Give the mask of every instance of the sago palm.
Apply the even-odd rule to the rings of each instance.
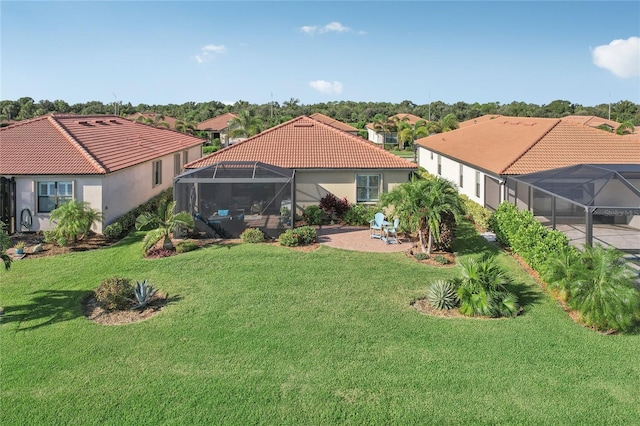
[[[194,225],[194,218],[187,212],[183,211],[178,213],[174,213],[176,202],[167,200],[161,203],[156,213],[144,213],[136,218],[135,226],[137,230],[148,231],[143,240],[143,251],[145,252],[152,248],[158,241],[163,240],[163,248],[172,249],[171,235],[179,228],[193,229]]]
[[[89,202],[82,202],[75,200],[71,200],[61,205],[52,211],[50,215],[50,221],[57,224],[52,232],[58,237],[64,238],[75,243],[79,240],[82,240],[89,231],[94,223],[103,220],[103,213],[91,208]]]

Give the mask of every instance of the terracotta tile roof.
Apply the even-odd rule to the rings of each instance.
[[[502,117],[501,115],[491,114],[487,114],[482,116],[467,120],[459,123],[459,128],[467,127],[471,125],[477,124]]]
[[[610,120],[595,116],[590,116],[572,115],[570,116],[561,117],[562,121],[570,122],[584,125],[592,127],[597,127],[601,125],[607,125],[613,129],[617,129],[620,123]]]
[[[147,118],[151,118],[153,121],[157,117],[162,115],[163,114],[149,113],[136,113],[127,117],[130,120],[135,121],[138,117],[142,116]],[[167,116],[163,116],[164,118],[158,121],[160,121],[160,122],[164,121],[165,122],[169,125],[171,129],[175,129],[175,127],[176,121],[180,121],[175,118]]]
[[[200,122],[197,126],[197,130],[219,131],[227,128],[230,120],[237,117],[237,115],[233,113],[226,113],[219,116]]]
[[[148,161],[176,152],[200,145],[203,141],[198,138],[171,130],[151,127],[116,116],[96,115],[92,116],[50,115],[25,121],[0,129],[0,175],[87,174],[105,174]]]
[[[549,118],[500,117],[496,119],[416,140],[416,144],[436,152],[497,174],[523,174],[583,163],[601,164],[606,163],[640,163],[640,144],[636,141],[590,127]]]
[[[406,123],[407,122],[412,125],[415,125],[418,121],[422,120],[426,122],[430,120],[422,118],[412,114],[400,113],[395,115],[388,118],[390,120],[391,120],[395,117],[396,117],[400,120],[402,120],[406,119]],[[376,123],[368,123],[365,127],[370,129],[375,130],[375,127]]]
[[[390,153],[364,139],[338,129],[306,116],[301,116],[264,131],[259,134],[185,165],[186,168],[199,168],[223,161],[258,161],[284,168],[305,169],[416,169],[417,165]]]
[[[357,132],[358,129],[350,125],[337,120],[320,113],[313,113],[310,117],[324,123],[344,131],[349,132]]]

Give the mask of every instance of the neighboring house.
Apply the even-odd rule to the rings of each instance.
[[[533,205],[531,194],[523,194],[515,181],[509,180],[509,176],[516,176],[581,164],[640,164],[640,142],[584,125],[572,123],[563,119],[510,117],[503,116],[442,134],[438,134],[417,140],[419,165],[431,173],[447,178],[456,184],[460,192],[479,204],[490,209],[496,209],[501,202],[507,200],[512,201],[523,197],[527,198],[525,205]]]
[[[310,117],[314,119],[329,125],[338,129],[357,136],[359,131],[358,129],[350,125],[337,120],[320,113],[313,113]]]
[[[307,206],[317,204],[321,198],[330,193],[341,199],[345,198],[351,203],[374,204],[380,200],[380,195],[409,180],[412,173],[417,170],[417,166],[374,145],[362,138],[340,130],[307,116],[300,116],[186,165],[185,169],[199,169],[229,162],[248,162],[259,163],[293,172],[292,190],[278,195],[278,199],[271,203],[279,207],[287,199],[299,214]],[[257,200],[251,198],[247,188],[228,180],[222,181],[231,184],[232,194],[236,201],[247,198],[242,205],[232,206],[248,212]],[[202,173],[210,177],[211,173]]]
[[[382,145],[385,144],[392,144],[396,145],[398,144],[396,132],[387,132],[377,127],[377,123],[370,123],[365,126],[368,136],[368,140],[374,143]],[[390,117],[387,121],[392,122],[395,120],[399,121],[405,121],[413,126],[419,121],[429,121],[427,120],[412,114],[400,113]]]
[[[92,228],[99,233],[118,217],[150,199],[173,185],[173,177],[181,173],[184,164],[202,156],[202,139],[178,132],[137,123],[118,116],[101,115],[83,116],[61,115],[49,115],[28,120],[0,129],[0,219],[8,223],[14,231],[26,230],[20,225],[25,216],[32,216],[31,232],[44,231],[53,228],[49,220],[50,212],[62,203],[72,199],[88,202],[93,209],[103,212],[105,222]]]
[[[561,117],[561,120],[572,123],[580,124],[591,127],[596,128],[601,127],[606,129],[611,132],[616,132],[621,123],[611,120],[595,116],[590,116],[572,115],[570,116]]]
[[[237,118],[237,115],[233,113],[226,113],[219,116],[200,122],[197,126],[197,130],[204,131],[208,134],[208,139],[211,140],[218,138],[221,142],[221,146],[226,147],[243,139],[234,139],[229,137],[229,123],[232,119]]]
[[[168,124],[170,129],[175,130],[175,125],[178,120],[172,117],[161,115],[163,114],[151,113],[136,113],[127,117],[129,120],[136,121],[142,117],[146,119],[150,120],[155,123],[160,123],[164,122]]]

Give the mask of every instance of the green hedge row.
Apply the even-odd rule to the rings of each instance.
[[[103,235],[109,240],[114,241],[122,238],[128,234],[135,226],[135,221],[138,216],[143,213],[151,213],[157,211],[161,202],[173,199],[173,188],[168,188],[168,189],[159,194],[143,204],[135,208],[123,215],[119,217],[112,223],[103,229]]]

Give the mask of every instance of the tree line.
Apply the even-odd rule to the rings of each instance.
[[[0,100],[0,121],[23,120],[51,113],[67,113],[84,115],[103,114],[116,114],[122,116],[148,112],[178,119],[186,123],[198,123],[228,112],[239,113],[246,110],[253,116],[259,118],[265,128],[282,123],[298,116],[320,113],[363,130],[365,125],[399,113],[409,113],[423,118],[429,121],[440,121],[451,113],[460,122],[488,114],[523,117],[539,117],[558,118],[570,115],[581,115],[596,116],[613,120],[617,122],[629,122],[636,126],[640,126],[640,105],[624,100],[615,103],[592,106],[585,106],[565,100],[554,100],[548,104],[540,105],[515,101],[506,105],[499,102],[475,103],[457,102],[453,104],[436,101],[426,104],[416,104],[406,99],[400,103],[339,101],[304,105],[295,97],[281,103],[276,101],[263,104],[253,104],[240,100],[231,105],[216,101],[207,102],[159,105],[139,104],[135,106],[130,103],[117,102],[105,103],[98,101],[70,104],[63,100],[44,100],[36,101],[29,97],[23,97],[17,100]]]

